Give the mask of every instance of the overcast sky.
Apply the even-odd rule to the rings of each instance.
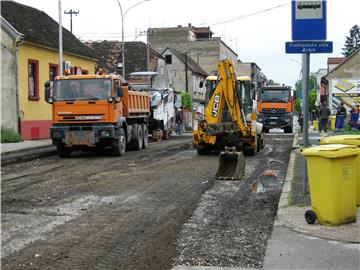
[[[237,53],[240,60],[246,62],[256,62],[266,76],[277,82],[293,85],[299,77],[301,57],[296,54],[285,55],[285,41],[291,41],[291,0],[224,0],[220,1],[210,0],[150,0],[133,8],[127,13],[124,24],[126,41],[140,40],[145,42],[145,37],[140,35],[149,27],[173,27],[190,23],[194,26],[210,26],[215,36],[219,36]],[[75,10],[80,12],[77,16],[73,16],[73,33],[83,40],[121,40],[121,21],[120,10],[116,0],[62,0],[63,11]],[[356,24],[360,24],[360,0],[327,0],[327,39],[334,42],[334,54],[312,54],[310,71],[315,72],[322,68],[327,68],[327,57],[341,57],[342,47],[351,27]],[[59,16],[58,7],[58,0],[17,0],[15,1],[44,11],[57,21]],[[130,7],[142,0],[120,0],[124,12]],[[63,15],[63,26],[70,30],[70,15]],[[236,20],[231,20],[239,17],[243,18]],[[232,21],[226,23],[227,19]]]

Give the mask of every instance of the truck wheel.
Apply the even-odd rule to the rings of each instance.
[[[257,152],[261,152],[259,151],[263,148],[261,148],[262,145],[261,136],[257,136],[257,150],[256,148]]]
[[[126,138],[125,133],[123,128],[120,128],[119,131],[119,138],[117,139],[118,140],[113,142],[112,151],[113,155],[118,156],[122,156],[125,154],[126,148]]]
[[[293,131],[293,127],[291,126],[286,126],[284,129],[284,133],[292,133]]]
[[[137,125],[136,138],[133,143],[134,143],[133,145],[133,149],[138,151],[142,149],[143,143],[143,134],[142,130],[141,125]]]
[[[142,148],[146,148],[148,145],[148,128],[146,124],[141,124],[141,128],[143,133],[143,141]]]
[[[64,158],[65,158],[69,157],[71,153],[71,149],[66,147],[65,144],[61,143],[60,143],[58,144],[57,145],[57,152],[59,156],[59,157]]]
[[[211,148],[209,146],[205,145],[198,145],[197,148],[197,153],[200,155],[207,155],[211,153]]]

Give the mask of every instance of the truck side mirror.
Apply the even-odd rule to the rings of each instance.
[[[199,84],[199,88],[203,88],[204,83],[202,82],[204,81],[200,81]]]
[[[296,100],[296,91],[293,91],[293,99]]]
[[[53,103],[53,98],[51,94],[53,93],[51,93],[52,87],[51,83],[49,80],[44,83],[45,90],[44,91],[45,101],[50,104]]]
[[[117,95],[120,97],[123,97],[124,95],[125,87],[129,85],[126,83],[120,83],[120,88],[119,86]]]

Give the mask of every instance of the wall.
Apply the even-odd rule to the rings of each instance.
[[[357,53],[339,66],[334,70],[324,77],[330,82],[328,86],[329,94],[329,108],[335,111],[339,103],[343,102],[345,106],[348,110],[353,106],[354,102],[360,103],[360,52],[358,51]]]
[[[185,63],[182,61],[174,54],[170,50],[166,50],[163,55],[172,55],[172,64],[167,64],[167,69],[169,73],[170,83],[171,81],[171,86],[174,90],[179,92],[187,90],[185,84],[186,80],[185,71]],[[201,102],[205,101],[205,97],[204,88],[199,88],[199,83],[201,80],[205,81],[205,76],[198,74],[194,72],[188,67],[188,90],[190,95],[195,102]]]
[[[16,53],[15,42],[1,27],[1,93],[1,126],[11,129],[18,132],[18,127],[16,103],[16,60],[15,55]]]
[[[218,37],[214,37],[210,39],[202,39],[196,40],[195,34],[187,27],[183,27],[181,28],[151,28],[148,30],[152,33],[150,36],[150,40],[152,48],[159,53],[161,53],[168,47],[176,49],[183,53],[188,51],[188,55],[195,60],[205,71],[211,75],[214,75],[217,71],[217,63],[225,57],[236,63],[237,59],[237,55]]]
[[[19,95],[20,107],[21,129],[21,134],[23,139],[42,139],[49,138],[49,130],[51,123],[51,105],[46,103],[44,100],[44,84],[49,78],[49,63],[58,64],[58,52],[54,50],[35,46],[31,44],[23,44],[19,49]],[[31,59],[39,61],[39,100],[28,100],[28,59]],[[95,61],[82,58],[64,53],[63,57],[63,61],[70,61],[72,66],[79,66],[83,69],[88,70],[89,74],[94,73]]]

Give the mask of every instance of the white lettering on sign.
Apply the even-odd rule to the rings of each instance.
[[[323,18],[322,9],[322,1],[318,1],[300,0],[296,0],[296,6],[295,19],[321,19]]]
[[[220,95],[218,94],[217,93],[214,97],[214,101],[212,109],[212,115],[213,117],[217,117],[218,113],[219,106],[220,100]]]

